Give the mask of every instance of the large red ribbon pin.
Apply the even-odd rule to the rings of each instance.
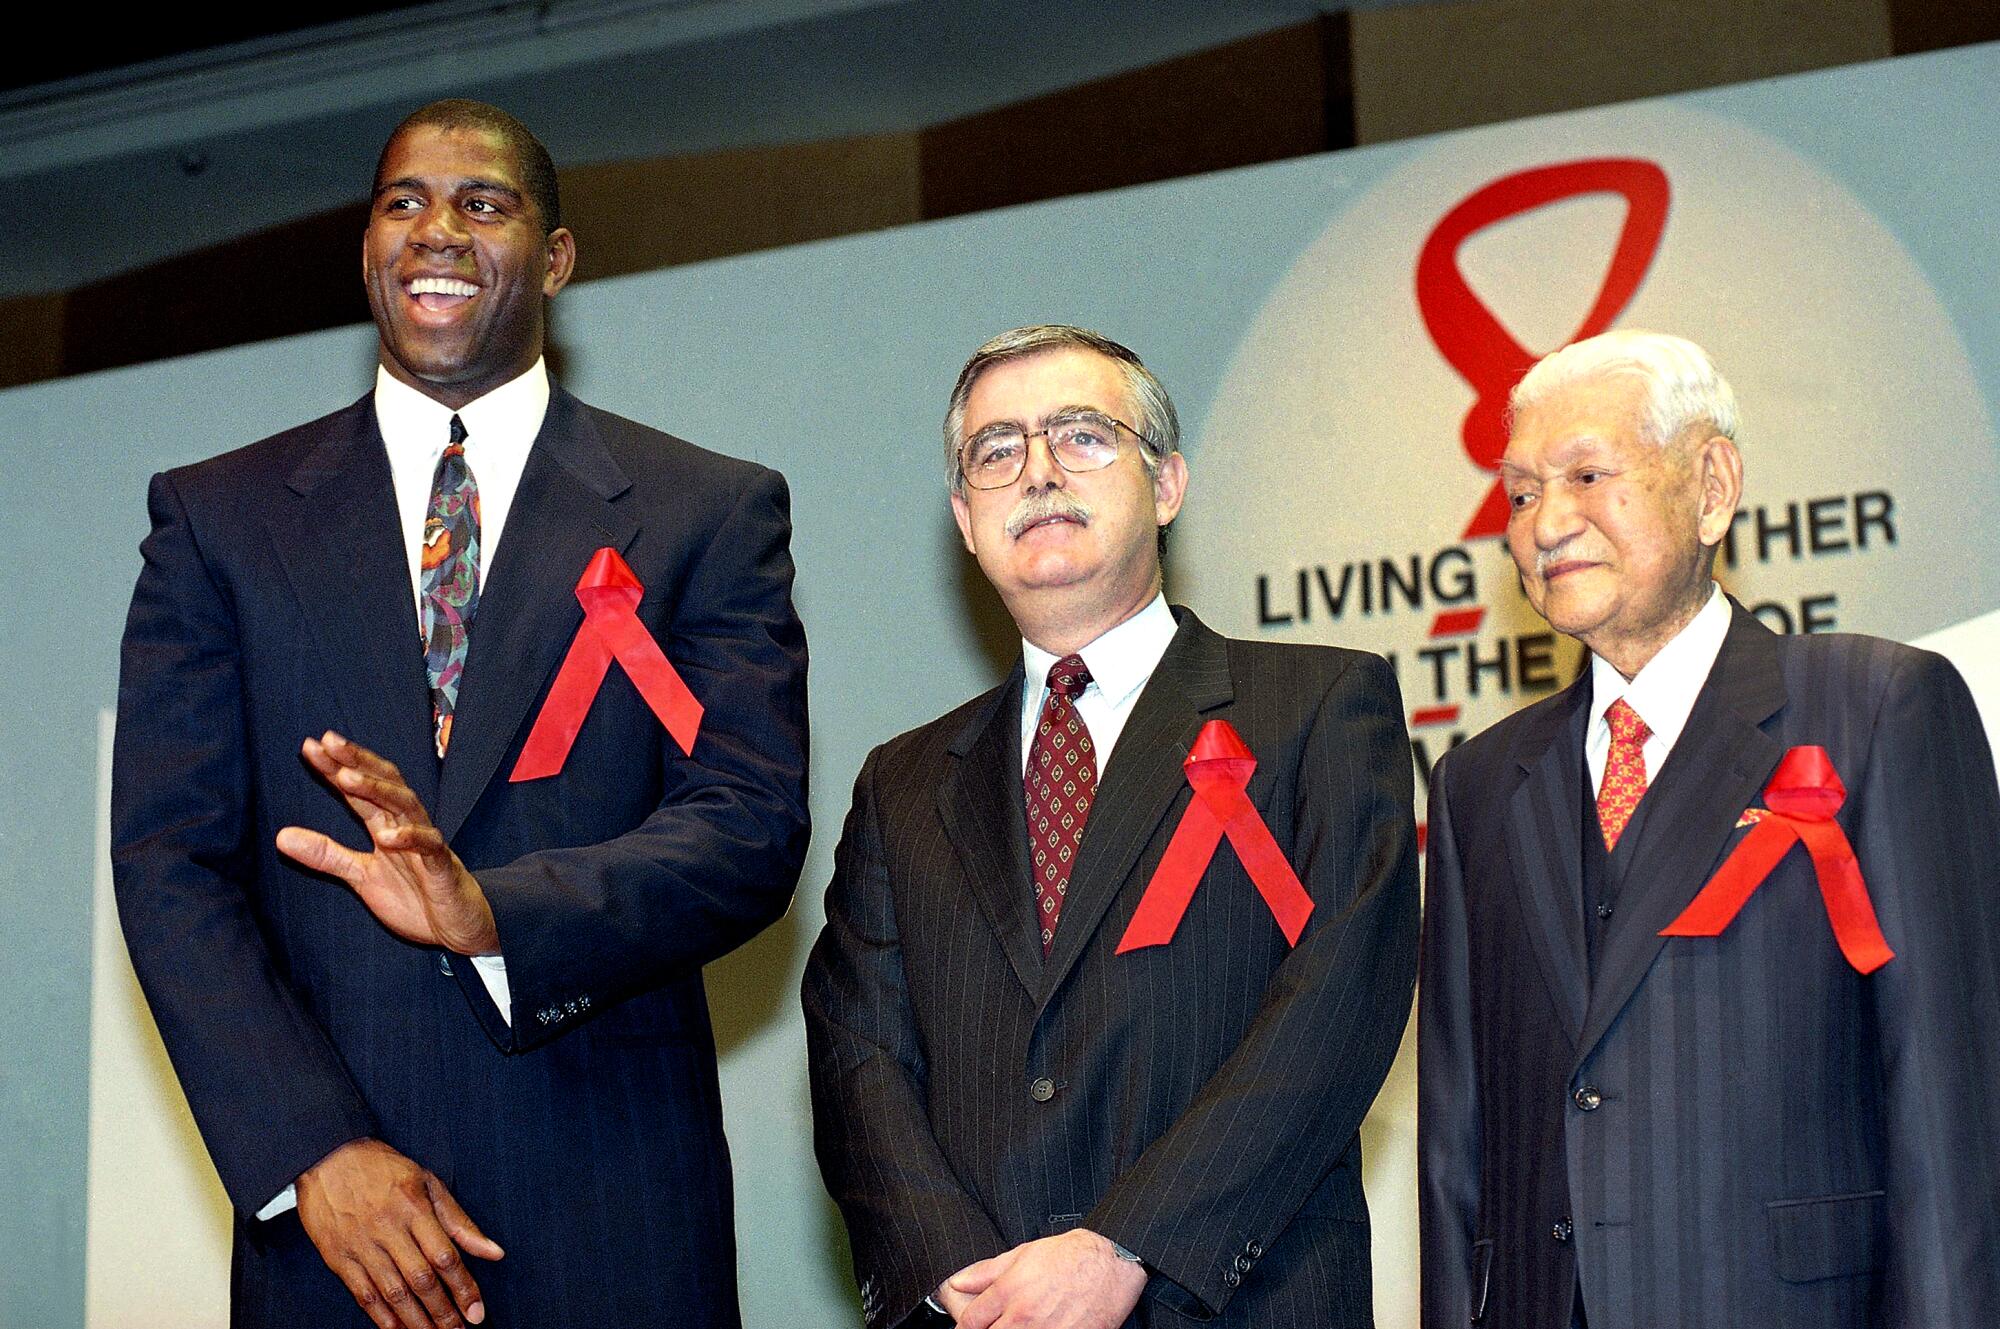
[[[586,614],[509,778],[511,783],[542,778],[560,772],[614,657],[684,753],[691,753],[704,710],[636,614],[644,588],[617,550],[603,546],[592,557],[574,591]]]
[[[1848,793],[1823,746],[1793,746],[1779,763],[1763,792],[1768,810],[1679,917],[1659,934],[1670,937],[1719,936],[1792,846],[1803,841],[1810,856],[1837,944],[1855,971],[1869,975],[1895,956],[1882,933],[1850,842],[1834,818]]]
[[[1183,765],[1194,794],[1118,946],[1117,954],[1170,942],[1221,839],[1226,835],[1290,944],[1295,946],[1315,905],[1244,790],[1258,763],[1227,721],[1213,720],[1203,726]]]

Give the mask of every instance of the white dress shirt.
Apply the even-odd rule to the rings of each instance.
[[[439,459],[449,442],[449,421],[456,413],[466,429],[465,458],[480,495],[479,585],[482,596],[489,585],[492,562],[531,449],[546,414],[551,388],[544,362],[539,359],[526,372],[455,411],[379,369],[374,397],[377,419],[390,462],[398,513],[404,535],[414,601],[421,603],[423,529]]]
[[[1629,681],[1601,657],[1592,656],[1592,698],[1586,738],[1586,755],[1593,791],[1601,787],[1611,741],[1610,729],[1604,713],[1622,696],[1650,730],[1641,750],[1648,783],[1658,774],[1683,729],[1718,655],[1731,623],[1731,608],[1717,584],[1703,608]]]
[[[1078,713],[1089,730],[1100,776],[1140,694],[1178,628],[1162,593],[1135,615],[1106,632],[1079,651],[1092,680],[1074,702]],[[1022,639],[1025,675],[1021,720],[1023,777],[1046,692],[1048,672],[1062,658]]]
[[[421,615],[423,534],[438,463],[449,442],[449,422],[455,413],[465,428],[465,459],[479,494],[479,590],[482,598],[490,588],[490,571],[521,476],[547,410],[551,389],[544,361],[540,357],[527,371],[455,411],[378,368],[374,405],[389,459],[415,602]],[[471,960],[504,1020],[511,1024],[511,1002],[504,961],[501,956],[474,956]]]
[[[478,489],[480,512],[479,587],[482,597],[489,588],[491,563],[535,438],[539,434],[552,390],[544,363],[540,357],[528,371],[455,411],[378,368],[373,404],[390,465],[398,514],[404,535],[413,599],[421,615],[423,531],[438,462],[449,442],[451,416],[458,415],[466,431],[465,460]],[[511,1001],[504,959],[498,956],[471,956],[471,961],[503,1019],[511,1025]],[[256,1214],[263,1221],[296,1207],[296,1188],[289,1186]],[[421,653],[421,636],[412,632],[411,651]]]

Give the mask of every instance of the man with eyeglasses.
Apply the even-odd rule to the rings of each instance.
[[[1109,1329],[1122,1325],[1362,1326],[1372,1323],[1368,1234],[1357,1129],[1394,1056],[1412,998],[1417,920],[1412,775],[1398,689],[1385,661],[1353,650],[1226,640],[1162,597],[1161,542],[1189,484],[1173,407],[1160,383],[1126,347],[1079,328],[1041,325],[1005,333],[979,348],[960,374],[945,422],[952,509],[964,540],[1021,631],[1022,659],[999,687],[875,750],[860,773],[804,985],[818,1158],[849,1229],[866,1323]]]

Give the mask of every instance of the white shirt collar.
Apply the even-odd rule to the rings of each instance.
[[[528,370],[455,411],[398,379],[379,365],[373,400],[383,439],[393,456],[399,452],[426,453],[433,465],[448,443],[450,416],[458,414],[467,432],[469,458],[483,452],[525,457],[541,427],[552,391],[544,360],[539,357]]]
[[[478,564],[482,592],[489,587],[495,552],[502,538],[526,464],[544,420],[552,391],[544,362],[538,359],[529,370],[456,411],[467,428],[466,458],[478,488],[481,533]],[[421,602],[422,586],[421,554],[424,524],[438,462],[449,441],[449,422],[454,411],[378,368],[374,404],[387,455],[414,596]]]
[[[1159,594],[1139,612],[1104,633],[1079,651],[1092,678],[1090,686],[1098,689],[1112,706],[1120,706],[1144,686],[1179,628],[1163,595]],[[1046,689],[1049,670],[1061,658],[1024,639],[1022,643],[1028,702],[1038,706],[1040,695]]]
[[[1711,595],[1698,614],[1649,660],[1629,682],[1603,658],[1592,655],[1592,692],[1589,733],[1595,735],[1609,706],[1622,696],[1638,714],[1664,751],[1670,751],[1687,721],[1696,700],[1711,671],[1731,624],[1731,609],[1719,585],[1712,585]]]

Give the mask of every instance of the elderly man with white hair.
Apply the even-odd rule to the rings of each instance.
[[[1571,687],[1498,723],[1439,762],[1431,787],[1419,1035],[1423,1324],[1521,1329],[1786,1326],[1988,1326],[2000,1322],[2000,807],[1990,750],[1966,686],[1942,657],[1868,636],[1776,636],[1721,591],[1711,573],[1743,488],[1734,396],[1701,348],[1674,336],[1619,331],[1573,345],[1541,361],[1514,391],[1502,477],[1512,510],[1506,538],[1529,600],[1551,625],[1589,648],[1590,663]]]

